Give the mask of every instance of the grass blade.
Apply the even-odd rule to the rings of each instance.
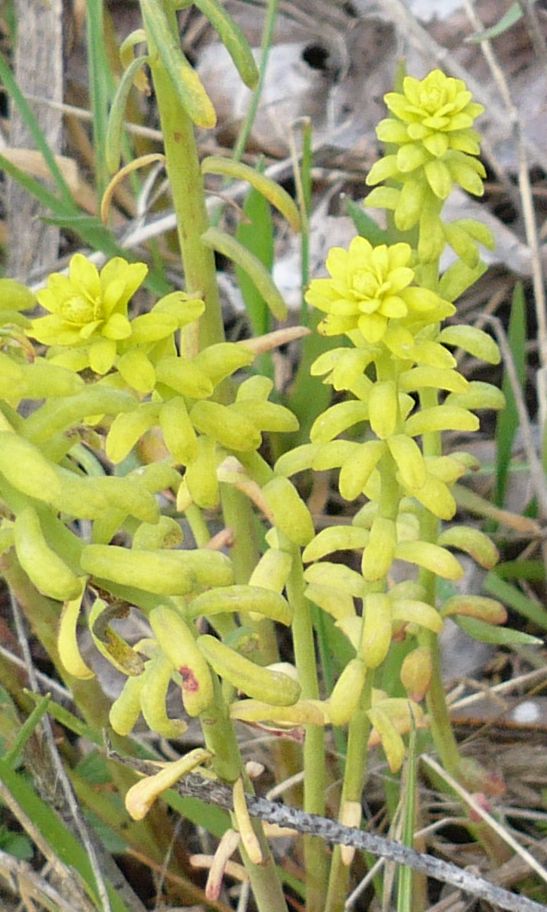
[[[401,783],[403,810],[403,825],[402,842],[409,848],[413,848],[416,813],[416,787],[417,783],[416,770],[416,732],[413,728],[409,736],[409,742],[404,777]],[[401,865],[398,872],[397,905],[397,912],[412,912],[413,904],[413,879],[414,875],[412,869],[407,866]]]
[[[0,53],[0,81],[15,103],[24,122],[31,134],[37,149],[41,152],[54,181],[65,205],[75,207],[70,190],[55,159],[54,155],[36,118],[29,104],[22,93],[4,57]]]
[[[496,572],[492,571],[486,575],[483,586],[484,591],[532,622],[536,624],[547,631],[547,610],[537,601],[533,600],[511,584],[500,578]]]
[[[506,399],[506,407],[498,414],[496,428],[496,474],[495,501],[498,506],[503,506],[504,502],[510,465],[513,442],[519,426],[519,420],[513,391],[506,371],[504,371],[502,389]],[[517,282],[514,288],[508,332],[508,341],[513,356],[516,373],[520,384],[524,384],[526,373],[526,345],[527,337],[526,314],[523,287],[521,282]]]
[[[270,206],[264,197],[256,189],[251,188],[246,198],[243,210],[247,220],[240,223],[236,233],[236,240],[260,261],[270,273],[273,265],[274,242],[273,237],[273,224]],[[253,333],[258,336],[269,332],[271,325],[270,313],[266,302],[245,270],[237,265],[235,271]]]
[[[108,105],[113,86],[113,81],[105,50],[105,38],[103,10],[103,0],[87,0],[86,9],[87,57],[88,61],[90,102],[91,107],[93,140],[95,159],[95,176],[97,196],[100,201],[108,180],[108,170],[106,162],[108,115]]]

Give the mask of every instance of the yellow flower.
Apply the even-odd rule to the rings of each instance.
[[[130,263],[119,257],[110,260],[99,273],[94,264],[79,253],[71,258],[68,277],[55,272],[49,276],[47,286],[37,294],[38,302],[50,314],[33,320],[29,335],[47,345],[84,349],[88,365],[97,373],[103,374],[110,370],[115,361],[118,341],[126,339],[131,335],[131,326],[127,316],[127,307],[131,298],[143,281],[147,273],[147,266],[142,263]]]
[[[390,92],[383,98],[392,115],[379,123],[376,131],[379,140],[399,148],[392,154],[386,155],[373,166],[367,178],[367,185],[373,186],[387,179],[393,179],[398,183],[409,183],[402,206],[400,199],[394,208],[403,210],[398,219],[403,221],[402,231],[416,223],[425,202],[424,191],[428,188],[438,200],[446,199],[455,183],[474,195],[483,195],[482,178],[486,175],[482,163],[475,158],[480,153],[479,136],[472,126],[474,121],[485,109],[474,101],[463,80],[447,77],[438,69],[432,71],[421,81],[409,76],[403,80],[403,93]]]
[[[348,250],[335,247],[329,251],[326,266],[331,278],[313,280],[306,295],[306,302],[327,314],[318,327],[324,335],[347,333],[357,329],[368,344],[376,344],[383,339],[390,323],[418,314],[423,315],[439,306],[441,299],[433,292],[411,285],[415,277],[413,269],[409,267],[412,251],[407,243],[399,243],[391,246],[381,245],[375,248],[364,238],[356,237],[351,242]]]

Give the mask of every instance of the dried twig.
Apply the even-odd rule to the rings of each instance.
[[[513,894],[490,883],[486,880],[454,865],[408,848],[401,843],[371,834],[357,828],[348,827],[319,815],[307,813],[293,807],[247,795],[248,812],[253,816],[282,827],[287,827],[302,833],[316,836],[331,844],[347,845],[411,868],[437,880],[454,886],[472,895],[486,900],[509,912],[547,912],[547,907],[519,895]],[[226,786],[191,773],[176,785],[176,790],[182,795],[195,797],[228,810],[232,809],[232,791]],[[109,756],[147,775],[157,774],[157,765],[124,757],[109,749]]]

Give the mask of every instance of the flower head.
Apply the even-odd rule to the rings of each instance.
[[[403,242],[391,246],[381,245],[375,248],[364,238],[356,237],[351,242],[348,250],[336,247],[331,249],[327,257],[326,266],[331,278],[312,281],[306,296],[307,302],[327,314],[319,326],[319,330],[327,336],[358,330],[367,343],[376,344],[383,339],[390,324],[418,313],[422,314],[437,307],[441,302],[436,294],[412,285],[415,277],[414,271],[409,265],[412,253],[410,246]]]
[[[448,76],[437,69],[432,71],[421,81],[409,76],[403,80],[403,93],[392,92],[385,95],[385,102],[395,118],[388,118],[378,125],[377,132],[380,139],[400,145],[411,143],[421,143],[426,151],[435,158],[442,157],[450,148],[475,155],[479,153],[478,137],[472,126],[474,121],[484,110],[482,105],[472,102],[472,96],[463,81]]]
[[[387,179],[403,184],[410,183],[402,209],[406,214],[399,213],[400,229],[406,230],[417,222],[429,193],[438,200],[446,199],[455,183],[474,195],[483,195],[482,178],[486,175],[482,163],[475,158],[480,152],[478,133],[473,129],[473,122],[484,110],[483,106],[474,102],[463,80],[448,77],[436,68],[420,81],[408,75],[403,81],[403,92],[387,93],[384,98],[391,115],[379,123],[376,131],[379,139],[398,148],[378,161],[369,172],[366,183],[373,186]],[[402,208],[399,200],[396,210]]]
[[[55,272],[49,276],[47,286],[37,294],[38,301],[50,314],[33,320],[28,334],[47,345],[85,349],[90,367],[98,373],[103,374],[110,370],[116,357],[116,342],[128,338],[131,334],[131,326],[127,316],[127,307],[131,298],[143,281],[147,273],[147,266],[142,263],[130,263],[119,257],[110,260],[99,273],[94,264],[79,253],[70,258],[68,277]]]

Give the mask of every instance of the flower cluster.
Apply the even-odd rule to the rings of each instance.
[[[337,247],[330,250],[325,264],[331,278],[313,280],[306,294],[306,301],[328,315],[319,324],[318,330],[326,335],[334,335],[357,330],[365,341],[373,345],[383,340],[388,346],[400,344],[402,328],[424,318],[434,323],[454,310],[434,292],[415,286],[415,271],[411,268],[412,250],[408,244],[381,245],[374,248],[365,238],[355,237],[347,250]],[[407,334],[407,342],[413,338]]]
[[[446,240],[464,259],[477,261],[476,242],[490,244],[489,234],[479,226],[477,237],[472,220],[461,220],[445,226],[439,218],[440,209],[455,185],[476,196],[482,195],[485,168],[477,157],[479,150],[478,134],[473,128],[473,122],[483,111],[483,107],[473,101],[463,81],[446,76],[439,70],[433,70],[421,81],[409,76],[403,79],[403,91],[388,93],[384,98],[391,115],[379,123],[376,133],[379,139],[388,145],[389,152],[373,166],[367,177],[367,185],[374,186],[386,181],[390,184],[372,191],[367,198],[367,206],[393,209],[396,228],[405,232],[418,226],[419,236],[418,252],[422,260],[431,261],[437,258]]]

